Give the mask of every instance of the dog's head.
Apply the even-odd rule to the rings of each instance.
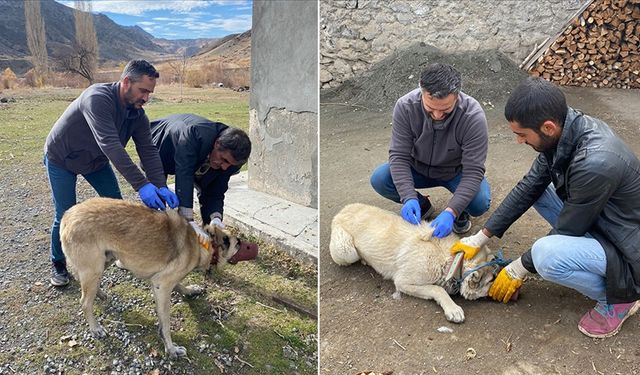
[[[482,267],[470,273],[463,278],[460,287],[460,293],[465,299],[472,300],[487,296],[490,288],[495,278],[502,267],[495,265],[490,265],[488,266]],[[463,274],[472,270],[479,266],[491,262],[495,257],[487,247],[483,245],[483,248],[478,252],[474,258],[464,262]]]
[[[256,244],[239,240],[237,236],[233,235],[229,232],[214,225],[208,225],[204,228],[211,238],[210,245],[212,253],[209,264],[219,268],[227,264],[236,265],[239,261],[252,260],[257,257],[258,249]]]

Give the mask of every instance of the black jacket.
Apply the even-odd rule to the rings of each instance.
[[[231,166],[226,171],[210,169],[201,176],[196,176],[196,171],[204,164],[208,162],[208,156],[220,132],[227,128],[226,124],[211,121],[205,118],[191,114],[176,114],[152,121],[150,125],[153,142],[158,150],[166,175],[175,175],[175,188],[181,207],[193,208],[193,193],[194,185],[198,190],[198,194],[203,222],[207,225],[210,221],[210,215],[215,212],[223,215],[224,196],[227,190],[230,176],[238,172],[241,166]]]
[[[607,259],[606,282],[608,303],[630,302],[640,299],[640,161],[624,142],[614,134],[607,124],[569,108],[560,139],[555,154],[540,153],[530,170],[508,195],[485,225],[490,232],[499,237],[540,197],[548,185],[553,182],[558,195],[564,203],[556,227],[549,233],[573,236],[583,236],[588,232],[603,246]],[[529,249],[522,257],[523,266],[532,272],[536,272]]]

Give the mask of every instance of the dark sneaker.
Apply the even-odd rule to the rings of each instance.
[[[587,336],[595,338],[603,338],[612,336],[618,333],[623,323],[627,318],[636,313],[640,305],[640,301],[630,303],[614,304],[603,304],[599,303],[591,310],[586,313],[581,319],[578,325],[579,330]]]
[[[50,281],[51,285],[58,287],[65,286],[69,283],[69,276],[68,272],[64,263],[54,262],[53,266],[52,275]]]
[[[463,234],[469,231],[470,230],[472,225],[470,219],[469,214],[465,211],[464,211],[454,220],[453,227],[453,232],[457,234]]]
[[[434,215],[435,211],[435,210],[428,198],[418,193],[418,198],[422,215],[421,216],[421,220],[430,221]]]

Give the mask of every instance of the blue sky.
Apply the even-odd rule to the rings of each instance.
[[[179,0],[175,1],[155,0],[92,0],[93,13],[103,13],[119,25],[130,26],[137,25],[157,38],[176,39],[219,38],[231,34],[244,32],[251,29],[252,0]],[[67,0],[55,0],[72,8],[75,2]]]

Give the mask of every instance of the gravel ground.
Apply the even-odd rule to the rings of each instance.
[[[25,374],[177,374],[212,373],[200,364],[183,359],[173,362],[165,358],[162,343],[156,332],[157,322],[149,286],[123,270],[112,267],[104,274],[102,286],[111,298],[110,304],[97,300],[96,311],[109,336],[103,340],[96,340],[89,334],[84,316],[80,313],[78,283],[74,282],[68,287],[59,289],[49,286],[50,267],[49,256],[49,229],[53,211],[44,167],[24,166],[0,161],[2,180],[0,188],[0,298],[0,375]],[[198,339],[191,344],[223,373],[269,373],[274,369],[269,365],[256,370],[242,360],[243,355],[254,343],[248,342],[238,344],[232,349],[226,349],[213,343],[224,338],[199,334]],[[287,343],[278,356],[289,362],[290,373],[315,373],[318,351],[302,352]],[[192,301],[173,295],[172,328],[174,340],[186,317],[174,313],[176,305],[204,303],[201,296]],[[236,308],[206,299],[211,311],[218,311],[215,321],[223,327]],[[237,287],[214,277],[214,281],[207,281],[207,288],[233,293]],[[78,188],[78,199],[83,200],[95,195],[91,187],[81,178]],[[120,298],[117,293],[110,293],[110,288],[131,284],[133,297]],[[125,314],[141,315],[145,324],[124,324]],[[317,347],[315,334],[302,335],[301,339],[307,347]],[[120,185],[130,200],[138,198],[125,188],[127,184],[121,181]],[[302,360],[306,367],[302,369],[297,366]]]

